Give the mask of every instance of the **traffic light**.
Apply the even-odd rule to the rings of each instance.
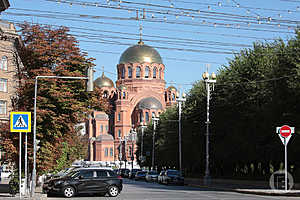
[[[93,67],[88,67],[87,72],[87,79],[88,77],[87,81],[87,85],[86,88],[87,92],[92,92],[94,88],[93,87],[94,72]]]

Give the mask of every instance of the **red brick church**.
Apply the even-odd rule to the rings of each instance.
[[[115,163],[126,160],[131,162],[131,156],[134,155],[134,163],[136,163],[135,151],[136,149],[136,142],[131,133],[136,131],[142,124],[150,124],[152,115],[158,116],[164,111],[166,107],[170,106],[176,103],[176,88],[172,86],[165,88],[166,84],[164,79],[165,75],[165,66],[159,53],[153,48],[139,41],[138,44],[130,47],[124,51],[120,58],[117,68],[118,79],[115,83],[103,74],[94,81],[94,86],[102,89],[104,97],[108,98],[113,108],[113,114],[109,115],[103,112],[98,111],[94,111],[88,122],[87,131],[89,138],[89,160]],[[126,145],[123,144],[126,139]]]

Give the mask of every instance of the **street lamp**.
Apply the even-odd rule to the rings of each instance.
[[[154,113],[152,113],[152,117],[153,129],[153,139],[152,154],[152,170],[154,170],[154,166],[155,152],[155,139],[156,127],[159,120],[160,119],[156,117]]]
[[[129,136],[131,140],[132,145],[131,152],[131,169],[133,169],[134,154],[134,144],[136,140],[136,136],[137,134],[135,130],[133,129],[131,129],[130,136]]]
[[[127,162],[126,164],[127,161],[126,156],[127,158],[126,152],[126,148],[127,136],[124,136],[124,138],[120,137],[119,136],[120,145],[120,149],[121,149],[119,154],[120,156],[121,155],[120,157],[119,155],[120,158],[120,163],[122,158],[122,152],[123,150],[122,146],[123,148],[122,142],[124,142],[124,147],[125,145],[124,152],[124,157],[125,155],[124,159],[125,157],[124,163],[125,161],[125,168],[126,170],[126,166]]]
[[[34,197],[35,195],[36,179],[36,159],[37,149],[36,128],[37,124],[36,120],[37,100],[38,83],[38,79],[64,79],[83,80],[87,80],[86,87],[86,91],[89,92],[93,91],[93,87],[94,71],[93,67],[88,67],[87,70],[87,76],[85,77],[79,77],[59,76],[36,76],[35,80],[34,99],[34,118],[33,137],[33,165],[32,174],[31,193],[31,197]]]
[[[142,133],[140,134],[142,134],[141,137],[141,143],[140,158],[141,163],[142,162],[144,158],[143,155],[143,140],[144,132],[144,128],[148,127],[146,126],[144,126],[146,125],[142,122],[140,126],[141,128]]]
[[[178,103],[179,117],[178,121],[179,129],[178,135],[179,133],[179,169],[182,174],[182,151],[181,144],[182,146],[181,137],[181,113],[182,103],[186,101],[185,95],[186,96],[184,92],[180,93],[181,92],[177,92],[177,96],[176,100]]]
[[[210,96],[210,92],[214,90],[214,83],[216,83],[216,74],[214,73],[212,73],[210,77],[207,69],[206,73],[205,71],[202,76],[205,82],[207,91],[207,113],[206,130],[206,166],[204,180],[204,184],[207,185],[210,183],[210,178],[211,180],[209,169],[209,123],[210,125],[209,116],[209,106]],[[212,88],[210,88],[210,84],[212,84]]]

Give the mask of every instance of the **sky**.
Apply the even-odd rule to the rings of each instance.
[[[17,28],[18,23],[28,22],[33,24],[50,25],[54,28],[61,26],[69,27],[71,33],[79,42],[81,50],[87,52],[89,57],[95,58],[95,78],[100,77],[104,68],[105,75],[116,82],[116,67],[123,52],[129,47],[136,44],[141,36],[144,43],[155,48],[161,56],[166,69],[165,73],[166,87],[172,85],[186,92],[190,90],[194,82],[202,79],[202,75],[208,68],[210,72],[218,73],[219,69],[224,66],[228,66],[228,61],[234,58],[235,54],[246,48],[251,48],[254,42],[271,42],[279,38],[286,40],[295,36],[295,29],[300,21],[300,0],[186,0],[52,0],[9,0],[11,7],[3,12],[0,19],[15,23]]]

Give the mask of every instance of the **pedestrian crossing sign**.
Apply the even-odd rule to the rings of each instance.
[[[10,128],[11,132],[31,132],[31,112],[11,112],[10,115]]]

